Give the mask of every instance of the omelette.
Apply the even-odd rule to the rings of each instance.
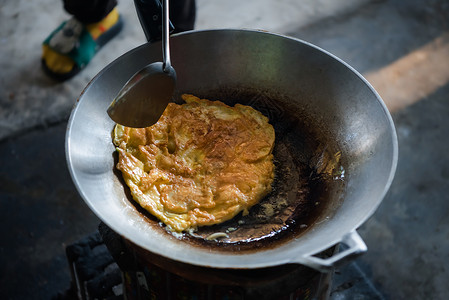
[[[212,101],[185,94],[181,96],[185,103],[181,104],[170,103],[157,123],[147,128],[131,128],[116,124],[113,134],[113,142],[116,146],[119,156],[117,167],[122,173],[125,182],[130,189],[133,198],[143,208],[163,222],[169,231],[178,232],[195,230],[199,227],[217,224],[229,220],[241,212],[246,215],[249,209],[256,204],[271,191],[271,185],[274,178],[273,149],[275,138],[274,129],[263,114],[249,106],[237,104],[231,107],[219,101]]]

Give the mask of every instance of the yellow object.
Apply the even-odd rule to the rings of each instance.
[[[69,57],[63,54],[56,52],[47,45],[45,43],[42,47],[42,58],[45,62],[46,66],[54,73],[64,74],[70,72],[74,68],[75,62]],[[99,36],[108,30],[114,25],[116,24],[119,19],[118,9],[114,8],[105,18],[98,22],[86,25],[86,29],[90,34],[95,41]]]
[[[62,54],[60,54],[51,49],[49,46],[44,44],[42,47],[43,52],[42,57],[45,61],[46,64],[49,69],[56,73],[66,73],[70,72],[73,68],[75,63],[74,62],[71,58]]]
[[[122,171],[125,182],[129,186],[133,197],[140,205],[167,225],[169,230],[179,232],[203,226],[221,223],[232,218],[241,212],[247,214],[249,209],[270,192],[274,176],[274,168],[272,150],[275,138],[274,130],[266,117],[251,107],[238,104],[232,108],[219,101],[211,101],[190,95],[182,95],[187,104],[179,105],[170,102],[157,124],[146,128],[130,128],[118,125],[114,128],[114,142],[119,153],[118,169]]]
[[[99,22],[86,25],[86,29],[90,34],[95,41],[101,34],[105,32],[118,22],[119,16],[118,9],[114,8],[106,17]]]

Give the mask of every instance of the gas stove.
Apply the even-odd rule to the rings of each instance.
[[[218,273],[204,274],[203,270],[184,266],[177,267],[174,269],[163,263],[152,263],[151,259],[144,259],[141,251],[136,251],[135,247],[130,247],[129,243],[101,222],[98,231],[66,247],[66,254],[72,277],[71,286],[65,293],[57,295],[56,299],[105,299],[109,300],[122,299],[132,300],[149,299],[277,299],[318,299],[322,300],[371,299],[384,299],[381,293],[364,273],[355,261],[330,273],[323,274],[310,269],[306,270],[301,266],[288,266],[267,270]]]

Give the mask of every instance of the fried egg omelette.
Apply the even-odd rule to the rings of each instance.
[[[258,111],[248,106],[237,104],[231,107],[219,101],[212,101],[185,94],[181,96],[185,102],[181,105],[170,103],[157,123],[147,128],[131,128],[116,124],[113,134],[113,140],[119,154],[117,168],[122,172],[124,180],[129,187],[134,200],[143,208],[163,222],[169,230],[176,232],[194,230],[200,226],[219,224],[232,218],[241,212],[245,215],[249,209],[270,192],[274,176],[274,168],[272,151],[275,139],[274,129],[268,122],[268,118]]]

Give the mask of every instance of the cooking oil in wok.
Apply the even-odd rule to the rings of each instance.
[[[225,251],[243,251],[274,246],[299,236],[312,228],[315,224],[325,222],[342,202],[345,183],[345,171],[342,154],[325,132],[315,118],[304,115],[297,111],[290,109],[283,109],[280,113],[272,115],[270,121],[276,132],[276,139],[273,151],[275,167],[275,179],[272,186],[272,192],[249,210],[249,214],[244,216],[240,214],[228,221],[221,224],[201,227],[194,231],[180,234],[175,234],[165,229],[164,225],[160,223],[159,228],[190,244],[208,248],[212,247]],[[137,206],[135,207],[152,222],[158,224],[157,220]],[[236,99],[245,99],[245,94],[241,96],[232,94],[229,98]],[[225,100],[226,96],[219,90],[219,98]],[[233,101],[223,101],[229,105],[234,105]],[[255,99],[250,94],[246,99]],[[258,106],[251,105],[256,109],[261,110]],[[211,100],[215,97],[207,95]]]
[[[345,170],[341,162],[341,152],[325,144],[318,144],[314,147],[314,151],[307,155],[302,151],[298,145],[291,140],[290,134],[278,134],[273,152],[275,167],[275,178],[272,192],[258,204],[251,208],[249,214],[245,216],[240,214],[231,220],[224,223],[200,228],[196,231],[183,235],[183,239],[189,242],[204,246],[217,246],[221,249],[232,251],[250,250],[277,244],[287,240],[292,237],[296,237],[310,229],[317,222],[327,221],[329,207],[328,203],[332,201],[335,206],[344,185]]]

